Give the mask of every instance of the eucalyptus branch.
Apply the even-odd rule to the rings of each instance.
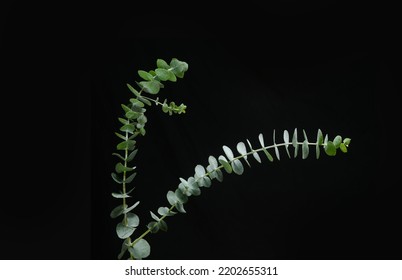
[[[161,59],[157,59],[157,68],[148,72],[141,70],[137,72],[144,81],[136,82],[140,90],[137,90],[127,83],[128,88],[135,96],[130,99],[130,103],[122,106],[125,118],[118,118],[122,125],[119,131],[125,134],[115,133],[122,141],[116,147],[118,151],[123,151],[123,156],[119,153],[112,153],[120,160],[115,167],[116,173],[111,174],[114,181],[122,186],[121,193],[111,193],[114,198],[122,199],[122,203],[113,209],[110,216],[114,218],[122,216],[122,221],[115,226],[118,237],[124,240],[118,258],[121,259],[128,251],[130,259],[142,259],[150,256],[151,246],[144,238],[149,234],[169,230],[165,219],[178,213],[185,213],[184,204],[188,202],[190,196],[199,196],[203,187],[210,188],[213,179],[223,182],[223,172],[242,175],[244,171],[243,162],[252,167],[247,157],[252,156],[258,163],[262,163],[260,153],[264,153],[270,162],[274,161],[273,153],[277,160],[281,159],[280,149],[284,148],[289,158],[297,158],[300,148],[302,160],[308,158],[311,146],[315,147],[316,158],[319,159],[322,148],[328,156],[335,156],[338,150],[347,153],[351,138],[342,138],[339,134],[330,141],[327,133],[324,138],[322,131],[318,129],[315,142],[310,142],[304,129],[303,132],[303,141],[298,141],[298,132],[295,128],[291,140],[289,132],[284,129],[281,143],[276,143],[275,129],[273,133],[273,145],[265,145],[264,134],[259,134],[258,138],[260,147],[254,149],[250,141],[246,138],[247,146],[243,141],[237,144],[236,149],[239,155],[235,156],[234,152],[227,146],[222,146],[223,153],[217,157],[209,156],[207,166],[196,165],[194,175],[186,179],[179,178],[180,182],[174,191],[169,190],[166,196],[170,206],[159,207],[156,214],[150,211],[152,221],[148,223],[145,231],[132,241],[132,236],[139,224],[140,218],[131,211],[138,206],[139,200],[129,207],[127,201],[134,188],[127,192],[127,185],[131,183],[136,175],[133,171],[137,168],[129,165],[137,153],[135,138],[140,135],[145,136],[145,126],[147,122],[145,105],[150,106],[154,104],[162,107],[162,111],[170,115],[185,113],[186,105],[182,104],[178,106],[173,102],[160,102],[158,97],[155,99],[143,94],[147,93],[153,95],[157,94],[165,85],[161,82],[170,81],[174,82],[179,78],[183,78],[184,74],[188,69],[188,64],[173,58],[169,64]]]

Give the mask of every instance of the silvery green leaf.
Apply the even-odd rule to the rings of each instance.
[[[186,203],[187,203],[188,199],[188,198],[180,189],[176,189],[175,194],[179,202],[183,204]]]
[[[155,214],[151,211],[150,210],[150,214],[153,219],[158,222],[160,221],[160,218]]]
[[[216,172],[216,179],[220,182],[224,181],[223,180],[223,174],[221,170],[219,169],[217,169]]]
[[[272,156],[268,151],[267,149],[263,148],[263,151],[269,160],[269,161],[273,162],[273,160],[274,160]]]
[[[231,161],[232,161],[234,157],[232,150],[228,147],[224,145],[223,147],[222,147],[226,155],[230,162]]]
[[[209,156],[208,161],[212,168],[215,169],[219,166],[218,165],[217,159],[213,156]]]
[[[121,184],[123,183],[123,181],[116,173],[112,172],[111,175],[111,176],[116,183]]]
[[[230,165],[225,157],[221,155],[221,156],[218,157],[218,161],[221,163],[224,168],[226,172],[230,174],[232,172],[232,168],[231,165]]]
[[[159,230],[159,223],[155,221],[152,221],[148,223],[147,227],[150,231],[152,233],[157,233]]]
[[[297,136],[297,128],[295,128],[294,133],[292,139],[292,144],[294,148],[294,158],[296,158],[298,153],[298,148],[299,148]]]
[[[158,209],[158,213],[162,216],[172,216],[176,214],[176,212],[170,211],[168,207],[159,207]]]
[[[149,256],[151,251],[149,243],[144,239],[140,239],[137,243],[135,243],[133,247],[129,247],[128,249],[130,253],[134,256],[135,259],[143,259]]]
[[[324,149],[327,155],[331,156],[335,156],[336,154],[336,148],[332,141],[327,141],[327,145],[323,147],[325,148]]]
[[[303,130],[304,139],[308,142],[307,134],[306,133],[304,129]]]
[[[309,148],[307,139],[303,141],[302,148],[302,159],[306,159],[308,157],[309,153]]]
[[[245,144],[243,142],[239,142],[237,145],[237,150],[243,158],[248,165],[249,166],[251,167],[247,159],[247,150]]]
[[[138,200],[135,204],[130,207],[126,208],[123,212],[123,213],[127,213],[131,211],[132,210],[137,207],[140,202]]]
[[[290,142],[289,141],[289,134],[287,130],[284,130],[283,137],[285,145],[285,148],[287,153],[289,157],[290,158],[291,158],[288,148]]]
[[[169,203],[169,204],[173,206],[174,205],[178,202],[178,199],[173,191],[169,191],[167,194],[167,199]]]
[[[273,131],[273,140],[275,152],[277,159],[280,160],[280,157],[279,150],[276,144],[275,129]]]
[[[325,147],[327,145],[328,141],[328,134],[326,134],[324,139],[324,143],[323,143]]]
[[[198,175],[196,176],[203,177],[205,174],[205,168],[201,165],[197,165],[195,168],[195,173]]]
[[[129,198],[130,196],[125,193],[126,194],[120,193],[112,193],[111,195],[115,198]]]
[[[258,153],[256,152],[255,151],[252,146],[249,140],[247,138],[247,142],[249,146],[253,156],[257,162],[261,163],[261,159]],[[249,165],[250,167],[250,164]]]
[[[333,143],[335,146],[335,148],[339,148],[339,147],[342,142],[342,137],[339,135],[338,135],[334,138]]]
[[[182,203],[178,202],[175,204],[175,208],[181,213],[186,213],[185,209],[184,208]]]
[[[120,160],[124,161],[126,159],[124,157],[117,153],[112,153],[112,155],[114,155],[120,159]]]
[[[127,222],[128,226],[131,227],[136,228],[139,224],[139,218],[136,214],[132,213],[128,213],[126,214]]]
[[[265,147],[263,135],[261,132],[259,135],[259,141],[261,145],[261,147],[265,148],[263,147]]]
[[[350,138],[346,138],[343,140],[343,144],[344,143],[346,147],[348,147],[351,141],[351,139]]]
[[[122,205],[120,205],[116,207],[111,211],[110,216],[111,218],[115,218],[123,214],[124,214],[124,206]]]
[[[319,128],[317,133],[316,150],[316,158],[319,159],[320,155],[320,145],[322,145],[323,141],[323,135],[321,130]]]
[[[243,164],[242,164],[240,160],[236,159],[235,158],[232,162],[232,168],[235,174],[239,175],[243,174],[244,170]]]
[[[119,238],[124,239],[125,239],[131,236],[135,230],[135,228],[127,226],[122,223],[118,223],[116,227],[116,232]]]
[[[161,230],[166,232],[168,229],[167,223],[163,220],[160,220],[158,223],[159,227]]]
[[[126,183],[128,184],[132,182],[135,177],[136,177],[137,173],[133,173],[133,174],[126,178]]]

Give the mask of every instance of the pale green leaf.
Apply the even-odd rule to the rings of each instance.
[[[135,230],[135,228],[127,226],[122,223],[118,223],[116,227],[116,232],[119,238],[124,239],[128,238],[132,235]]]
[[[151,251],[149,243],[144,239],[141,239],[135,243],[133,247],[129,247],[128,249],[135,259],[143,259],[149,256]]]
[[[123,205],[120,205],[116,207],[111,211],[110,216],[111,218],[115,218],[123,214],[124,214],[124,209]]]
[[[197,165],[195,168],[195,173],[196,173],[198,177],[202,177],[205,176],[205,168],[201,165]]]
[[[259,137],[259,141],[262,148],[264,148],[265,147],[263,135],[261,132],[258,137]]]
[[[335,156],[336,154],[336,148],[333,142],[331,141],[327,141],[326,146],[324,146],[324,149],[327,155],[331,156]]]
[[[125,193],[126,194],[120,193],[112,193],[111,195],[115,198],[126,198],[130,197],[129,195]]]
[[[232,168],[235,174],[240,175],[242,175],[244,171],[244,169],[243,165],[240,160],[236,159],[235,158],[232,162]]]
[[[138,215],[137,215],[133,213],[128,213],[126,214],[127,222],[128,226],[131,227],[136,228],[139,224],[139,219]]]
[[[172,216],[176,214],[176,212],[170,211],[168,207],[159,207],[158,209],[158,213],[162,216]]]
[[[289,157],[290,158],[291,158],[288,148],[290,142],[289,141],[289,134],[287,130],[284,130],[283,137],[285,145],[285,148],[287,153]]]
[[[121,184],[123,183],[122,177],[121,179],[116,173],[112,172],[111,175],[111,176],[116,183]]]
[[[169,191],[167,194],[167,199],[169,203],[169,204],[173,206],[174,205],[178,202],[178,199],[173,191]]]
[[[138,75],[143,79],[147,81],[152,81],[154,79],[153,75],[147,72],[142,70],[138,70]]]
[[[339,146],[340,150],[344,153],[347,153],[347,148],[345,144],[344,143],[340,143],[340,148]]]
[[[273,131],[273,139],[275,154],[278,160],[280,160],[280,155],[279,150],[276,144],[275,129]]]
[[[218,157],[218,161],[221,163],[224,168],[226,172],[230,174],[232,172],[232,168],[230,164],[228,162],[226,158],[222,155]]]
[[[136,155],[138,151],[138,149],[136,149],[132,151],[127,158],[128,163],[129,162],[133,160]]]
[[[224,145],[223,147],[222,147],[226,155],[230,162],[231,161],[232,161],[234,157],[234,155],[232,151],[229,147]]]
[[[269,160],[269,161],[273,162],[274,158],[272,156],[268,151],[267,149],[263,148],[263,151]]]
[[[157,67],[160,68],[165,69],[169,69],[170,67],[165,60],[161,59],[157,59]]]
[[[216,169],[218,167],[218,163],[216,158],[213,156],[209,156],[208,161],[212,168],[212,169]]]
[[[136,177],[137,173],[134,173],[132,174],[128,177],[126,179],[126,184],[128,184],[132,182],[135,177]]]
[[[317,133],[316,150],[316,158],[319,159],[320,155],[320,145],[322,145],[323,141],[323,135],[321,130],[319,128]]]
[[[140,202],[138,200],[135,204],[128,208],[124,209],[123,213],[125,214],[129,212],[135,208],[137,207]]]
[[[339,148],[339,147],[342,142],[342,137],[339,135],[338,135],[334,138],[333,143],[334,144],[336,149]]]
[[[155,214],[151,211],[150,210],[150,214],[153,219],[158,222],[160,221],[160,218]]]
[[[295,128],[292,139],[292,144],[294,148],[294,158],[296,158],[298,153],[298,148],[299,148],[297,136],[297,128]]]
[[[307,139],[303,141],[302,148],[302,159],[306,159],[308,157],[309,153],[309,148]]]

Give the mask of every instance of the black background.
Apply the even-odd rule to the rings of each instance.
[[[397,18],[391,7],[331,4],[303,5],[287,1],[280,4],[216,7],[192,3],[171,6],[139,4],[134,7],[119,6],[73,7],[6,4],[2,10],[1,43],[3,159],[1,202],[1,258],[6,259],[115,259],[121,245],[114,232],[116,221],[109,218],[110,211],[118,202],[109,195],[118,188],[109,177],[116,161],[111,155],[118,141],[114,134],[119,126],[117,119],[122,113],[120,105],[132,97],[124,84],[138,81],[137,70],[154,70],[157,57],[170,61],[174,57],[189,63],[189,71],[176,83],[167,83],[160,96],[188,105],[187,114],[170,117],[154,106],[148,110],[147,136],[138,141],[137,170],[135,199],[142,201],[137,211],[144,226],[149,220],[148,212],[166,204],[166,191],[176,188],[180,178],[192,176],[196,164],[206,165],[208,156],[222,154],[222,144],[235,148],[237,142],[249,139],[256,147],[258,134],[263,133],[268,144],[275,128],[279,138],[283,130],[304,129],[313,140],[319,127],[332,138],[338,134],[352,138],[349,153],[315,160],[313,154],[306,160],[286,158],[283,150],[281,162],[258,164],[251,159],[252,167],[241,176],[226,175],[223,184],[218,182],[185,205],[188,213],[168,219],[169,232],[149,236],[152,247],[151,259],[401,259],[400,204],[398,130],[399,93],[400,89],[395,33]]]

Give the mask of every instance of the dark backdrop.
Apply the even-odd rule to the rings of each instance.
[[[338,134],[352,138],[349,153],[330,158],[324,155],[317,161],[313,154],[307,159],[288,159],[282,150],[282,161],[270,163],[266,160],[260,165],[251,158],[252,168],[247,167],[243,176],[226,175],[223,183],[216,182],[199,197],[192,198],[185,206],[188,213],[167,220],[169,231],[148,237],[152,247],[151,259],[401,259],[401,240],[398,222],[401,212],[399,190],[397,134],[398,130],[399,90],[393,12],[372,6],[312,5],[302,6],[288,2],[280,5],[233,6],[225,9],[193,4],[172,7],[139,5],[134,9],[122,6],[58,9],[55,15],[45,14],[20,27],[16,7],[12,5],[4,28],[2,45],[3,69],[6,74],[4,91],[16,98],[3,106],[18,108],[7,118],[5,134],[11,139],[15,129],[25,136],[22,147],[2,146],[14,160],[7,175],[14,184],[5,184],[2,235],[2,258],[115,259],[121,245],[114,232],[116,221],[109,218],[110,211],[118,202],[109,195],[118,188],[109,177],[116,161],[111,155],[118,141],[113,132],[120,128],[117,119],[122,113],[120,103],[126,103],[131,96],[124,84],[138,81],[137,70],[154,70],[157,57],[170,61],[174,57],[189,63],[189,71],[176,83],[168,83],[159,96],[188,105],[187,114],[170,117],[154,106],[148,110],[147,136],[138,140],[136,188],[133,201],[142,201],[137,210],[143,226],[149,221],[149,212],[167,204],[166,192],[177,187],[179,177],[187,178],[192,175],[197,164],[206,165],[208,156],[222,154],[222,144],[235,148],[237,142],[249,139],[256,147],[258,134],[263,133],[268,144],[274,128],[281,134],[283,130],[304,129],[313,140],[319,127],[332,138]],[[14,150],[22,156],[12,157]]]

